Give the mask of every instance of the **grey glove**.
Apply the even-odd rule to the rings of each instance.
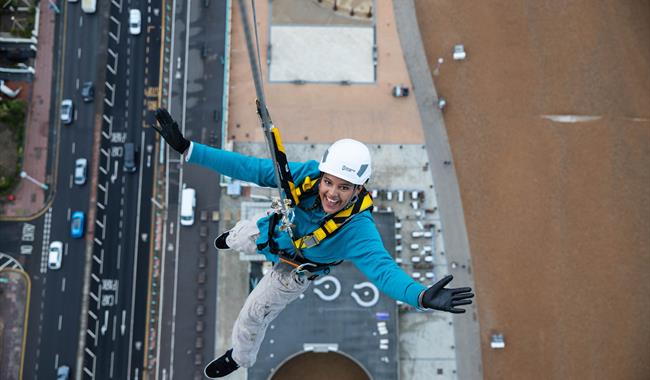
[[[160,126],[153,124],[152,126],[164,139],[171,147],[179,153],[182,154],[186,152],[190,145],[190,141],[184,138],[177,124],[166,109],[160,108],[155,111],[155,116]]]
[[[448,275],[424,291],[421,300],[421,307],[454,313],[463,313],[467,310],[461,308],[457,308],[457,306],[468,305],[472,303],[471,299],[474,295],[470,287],[456,288],[444,288],[448,283],[452,281],[453,277],[452,275]]]

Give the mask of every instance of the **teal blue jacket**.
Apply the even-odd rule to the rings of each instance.
[[[367,210],[356,215],[331,237],[320,242],[317,246],[302,250],[303,255],[313,262],[326,263],[342,260],[349,260],[374,284],[384,293],[394,299],[399,300],[418,308],[418,298],[421,292],[427,288],[415,281],[397,265],[384,247],[370,210]],[[187,158],[189,162],[207,167],[227,176],[244,181],[254,183],[264,187],[277,187],[272,160],[246,156],[238,153],[217,149],[194,142]],[[322,220],[326,215],[321,206],[311,209],[318,195],[317,194],[300,201],[304,208],[295,207],[294,232],[295,237],[307,235],[320,226]],[[296,184],[302,183],[307,176],[314,178],[320,175],[317,160],[301,163],[293,162],[289,163],[291,173]],[[294,251],[293,243],[286,232],[275,231],[274,240],[280,248],[289,251]],[[261,233],[257,241],[258,245],[268,241],[269,216],[258,219],[257,225]],[[268,246],[259,252],[265,255],[267,259],[275,262],[279,259],[268,250]]]

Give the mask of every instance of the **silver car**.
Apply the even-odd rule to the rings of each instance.
[[[67,125],[72,123],[74,118],[74,107],[73,103],[71,99],[64,99],[61,104],[60,114],[60,118],[63,123]]]
[[[80,186],[84,185],[86,181],[87,177],[87,158],[79,158],[75,161],[74,180],[74,184]]]

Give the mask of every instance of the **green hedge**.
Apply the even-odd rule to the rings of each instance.
[[[3,149],[16,149],[17,153],[17,158],[16,167],[14,173],[0,176],[0,193],[4,194],[13,188],[18,179],[18,173],[20,173],[24,147],[24,132],[27,104],[26,102],[19,100],[9,100],[0,102],[0,122],[9,128],[13,136],[13,141],[5,142]]]

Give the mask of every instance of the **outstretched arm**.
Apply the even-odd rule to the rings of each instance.
[[[229,177],[256,184],[265,187],[276,187],[275,170],[272,160],[248,156],[238,153],[215,148],[190,141],[184,138],[177,124],[167,110],[161,108],[156,111],[156,118],[159,124],[152,126],[174,150],[185,155],[188,161],[211,169]],[[289,163],[290,170],[295,179],[299,180],[307,175],[313,175],[316,165],[315,161],[309,164],[294,162]]]

